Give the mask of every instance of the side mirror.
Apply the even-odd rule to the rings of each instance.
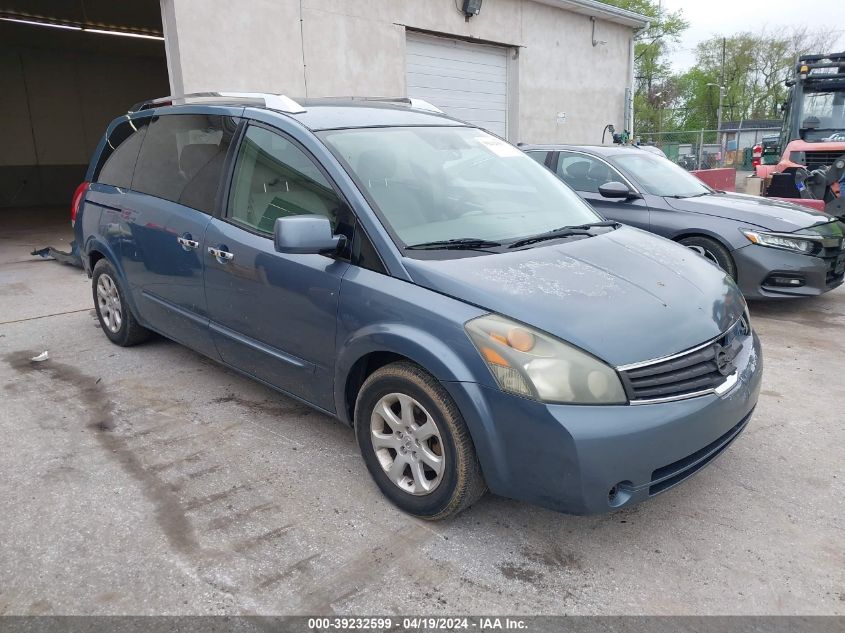
[[[637,197],[637,195],[629,189],[627,185],[617,181],[611,181],[600,186],[599,191],[600,195],[606,198],[619,199],[627,199]]]
[[[330,221],[327,217],[319,215],[299,215],[277,218],[274,225],[274,242],[275,250],[281,253],[298,254],[313,254],[334,253],[342,248],[346,240],[345,236],[333,234]]]

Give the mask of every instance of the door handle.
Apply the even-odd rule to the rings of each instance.
[[[185,237],[179,236],[176,241],[186,250],[193,249],[197,249],[199,246],[199,242]]]
[[[234,258],[234,254],[230,252],[217,248],[212,247],[208,247],[208,252],[214,256],[222,263],[230,261]]]

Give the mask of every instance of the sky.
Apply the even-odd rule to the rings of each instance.
[[[835,51],[822,51],[827,52],[845,51],[845,0],[807,0],[803,1],[787,0],[662,0],[664,8],[672,11],[682,9],[685,18],[690,25],[679,43],[674,45],[671,57],[673,68],[677,71],[684,71],[694,64],[694,51],[696,44],[714,35],[729,35],[744,31],[758,31],[764,26],[771,31],[797,24],[811,23],[810,16],[823,16],[823,24],[838,30],[839,39]]]

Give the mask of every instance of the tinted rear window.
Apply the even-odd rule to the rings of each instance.
[[[133,121],[128,120],[118,125],[110,135],[99,159],[98,172],[94,179],[95,181],[123,188],[129,188],[132,182],[133,172],[149,119],[145,118]]]
[[[213,213],[215,198],[222,175],[226,154],[236,127],[236,119],[221,116],[184,114],[157,117],[150,123],[138,158],[131,189],[185,205],[207,213]]]

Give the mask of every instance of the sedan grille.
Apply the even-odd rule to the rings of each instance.
[[[819,256],[825,261],[827,266],[826,277],[826,284],[829,286],[836,286],[840,284],[845,276],[845,252],[842,246],[838,243],[834,246],[825,246]]]
[[[629,400],[633,403],[652,402],[687,398],[712,392],[726,382],[730,376],[736,372],[734,361],[742,346],[743,339],[750,335],[750,327],[744,315],[730,328],[716,339],[680,354],[664,359],[622,367],[620,371]]]

